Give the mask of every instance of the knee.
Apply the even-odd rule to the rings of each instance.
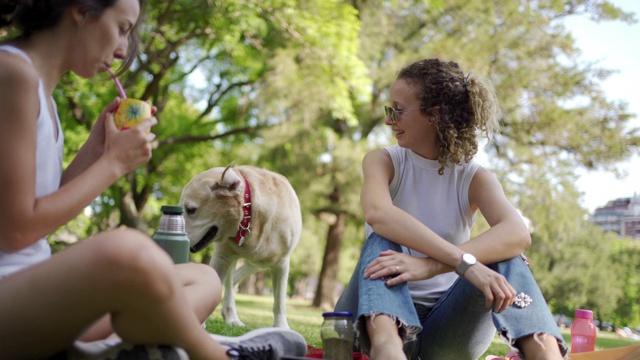
[[[209,298],[216,299],[216,306],[217,306],[222,295],[222,286],[220,278],[218,274],[211,266],[198,263],[190,263],[179,265],[186,268],[187,276],[187,286],[191,285],[195,285],[207,290]]]
[[[136,230],[123,228],[107,232],[99,236],[107,238],[102,241],[97,241],[98,247],[95,256],[100,273],[106,276],[117,290],[129,289],[141,296],[162,297],[171,296],[179,285],[174,272],[174,264],[170,257],[145,234]]]

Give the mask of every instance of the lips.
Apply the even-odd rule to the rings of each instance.
[[[213,240],[215,237],[218,231],[218,227],[216,226],[212,226],[197,243],[193,245],[190,249],[191,253],[195,253],[200,251],[207,247]]]

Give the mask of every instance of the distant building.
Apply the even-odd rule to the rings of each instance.
[[[604,207],[600,207],[596,209],[591,219],[592,222],[600,226],[603,230],[615,232],[622,237],[627,237],[640,240],[640,195],[634,194],[634,196],[629,198],[621,198],[614,200],[608,202]]]

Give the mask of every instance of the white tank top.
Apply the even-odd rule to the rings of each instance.
[[[444,171],[443,175],[438,174],[440,164],[435,160],[428,160],[407,149],[397,146],[386,148],[392,159],[394,170],[394,176],[389,186],[390,194],[394,205],[406,211],[437,234],[454,245],[460,245],[470,239],[470,231],[477,216],[472,212],[469,202],[469,188],[472,179],[480,164],[472,162],[461,165],[450,164]],[[408,285],[414,302],[430,307],[434,305],[437,300],[453,283],[459,277],[453,272],[437,275],[431,279],[409,282]],[[425,258],[424,254],[411,250],[411,255]],[[366,225],[367,237],[373,229]]]
[[[51,114],[47,105],[47,98],[41,78],[38,86],[39,112],[37,123],[36,183],[36,197],[42,197],[58,190],[61,182],[64,139],[59,119],[55,109],[55,102],[51,99],[54,106],[54,114]],[[16,252],[10,253],[0,252],[0,278],[51,257],[51,250],[46,238],[42,238],[31,245]],[[0,45],[0,51],[18,55],[22,57],[32,65],[31,60],[27,54],[14,46],[6,45]]]

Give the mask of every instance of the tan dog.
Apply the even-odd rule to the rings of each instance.
[[[234,296],[234,286],[243,278],[256,272],[262,268],[270,268],[272,275],[274,299],[274,326],[288,328],[285,303],[286,298],[290,255],[298,243],[302,228],[302,221],[299,200],[293,188],[284,176],[267,170],[249,166],[241,166],[231,169],[232,164],[226,168],[216,167],[195,176],[183,189],[180,203],[185,209],[186,230],[191,242],[191,252],[200,251],[212,242],[216,242],[210,265],[217,271],[225,287],[222,314],[228,325],[244,326],[237,314]],[[236,263],[239,258],[245,259],[245,265],[235,271]]]

